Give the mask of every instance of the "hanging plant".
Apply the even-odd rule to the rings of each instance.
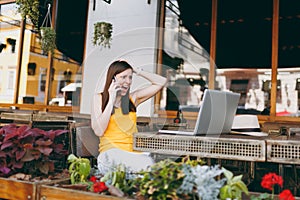
[[[30,19],[30,20],[35,27],[38,27],[39,14],[39,0],[16,0],[16,4],[20,7],[18,7],[18,11],[21,15],[23,18],[27,18]]]
[[[50,51],[53,55],[55,48],[56,50],[56,33],[53,27],[52,26],[50,8],[51,10],[51,4],[48,4],[48,10],[44,20],[40,28],[41,39],[40,41],[41,47],[43,51],[48,53]]]
[[[112,25],[111,23],[103,22],[98,22],[94,24],[94,34],[93,41],[92,41],[94,46],[98,45],[99,46],[103,45],[102,46],[110,48],[112,37]]]
[[[49,52],[49,50],[52,54],[56,48],[56,33],[54,29],[50,27],[41,27],[41,39],[40,41],[42,50],[45,52]]]

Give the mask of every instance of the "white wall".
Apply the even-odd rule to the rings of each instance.
[[[157,41],[156,31],[156,27],[158,15],[157,10],[157,0],[152,0],[149,5],[146,0],[112,0],[110,5],[102,1],[96,1],[96,9],[93,11],[93,0],[89,0],[88,25],[86,44],[86,52],[83,64],[83,80],[80,113],[86,114],[90,114],[91,106],[91,98],[98,80],[101,76],[104,70],[116,59],[125,59],[134,67],[139,66],[148,71],[155,72],[156,68],[155,64],[156,62],[156,45]],[[113,34],[111,48],[105,48],[97,46],[93,46],[92,41],[94,23],[101,21],[110,22],[113,26]],[[137,112],[138,116],[152,116],[154,109],[154,99],[153,98],[140,105]],[[132,89],[142,86],[148,82],[139,77],[134,76]]]
[[[20,41],[18,42],[20,38],[20,30],[14,27],[13,28],[4,30],[5,31],[0,31],[0,43],[6,44],[7,46],[0,54],[0,69],[1,73],[0,80],[0,101],[3,103],[12,103],[14,96],[14,91],[16,90],[15,81],[17,75],[16,72],[19,50]],[[27,64],[29,60],[30,48],[31,31],[25,29],[24,37],[23,50],[22,63],[20,80],[19,95],[19,100],[22,100],[22,97],[26,95],[27,79]],[[16,40],[15,52],[12,54],[12,46],[6,42],[6,38],[11,38]],[[13,72],[15,76],[14,80],[10,80],[9,72]],[[8,84],[13,83],[13,86]]]

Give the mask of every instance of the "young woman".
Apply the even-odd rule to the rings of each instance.
[[[133,147],[133,134],[137,132],[136,121],[136,107],[148,99],[152,97],[165,86],[167,79],[159,75],[144,71],[140,69],[134,69],[125,61],[114,61],[109,67],[106,75],[102,83],[105,83],[103,87],[104,88],[98,87],[94,95],[93,104],[91,115],[91,121],[92,127],[96,135],[100,137],[99,151],[100,153],[97,159],[99,169],[101,173],[105,173],[113,167],[122,164],[132,171],[139,171],[146,168],[153,163],[152,159],[146,153],[138,152],[134,152]],[[148,86],[131,92],[130,89],[132,82],[133,73],[146,79],[152,83]]]

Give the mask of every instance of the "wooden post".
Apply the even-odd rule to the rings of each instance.
[[[210,64],[209,79],[209,83],[208,87],[211,89],[214,89],[215,85],[215,67],[216,49],[216,41],[217,23],[217,1],[219,0],[212,0],[212,7],[211,26],[211,31],[210,50]]]
[[[14,104],[18,104],[19,89],[20,81],[21,71],[22,63],[23,53],[24,39],[26,23],[26,17],[23,17],[25,18],[21,20],[20,33],[20,38],[19,36],[20,43],[18,53],[18,58],[16,72],[16,79],[14,93],[14,98],[13,102]]]
[[[45,93],[44,104],[47,106],[50,98],[52,82],[52,77],[54,77],[54,74],[52,74],[53,62],[53,56],[52,52],[48,52],[48,60],[47,71],[46,78]],[[52,11],[52,16],[51,14],[52,20],[51,18],[52,23],[52,27],[53,29],[55,28],[56,16],[56,0],[53,0]]]
[[[158,27],[158,36],[157,62],[156,73],[161,74],[162,74],[163,53],[164,32],[165,14],[165,0],[160,0],[158,4],[160,5],[160,9]],[[159,110],[161,95],[160,91],[158,94],[156,94],[154,101],[154,111],[156,114]]]
[[[276,110],[277,90],[277,77],[278,57],[278,43],[279,23],[279,0],[273,0],[273,12],[272,31],[272,61],[271,65],[272,65],[271,85],[271,100],[270,117],[270,121],[275,121],[276,114]]]

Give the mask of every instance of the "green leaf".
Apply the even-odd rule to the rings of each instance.
[[[88,163],[89,164],[85,163],[80,163],[79,168],[79,172],[82,176],[83,175],[87,177],[89,175],[90,171],[90,164]]]
[[[237,182],[236,184],[239,189],[247,194],[248,194],[248,189],[245,183],[241,181]]]
[[[77,163],[74,162],[70,164],[69,169],[69,173],[72,173],[74,170],[75,172],[74,165]]]
[[[223,167],[222,168],[223,172],[224,170],[224,176],[228,179],[226,180],[231,180],[233,176],[233,173],[232,172],[228,170]]]
[[[75,180],[74,173],[70,175],[71,184],[75,184]]]
[[[74,154],[70,154],[67,159],[69,163],[70,162],[74,162],[77,158],[78,159]]]
[[[242,176],[244,175],[237,175],[239,176],[235,176],[232,178],[232,182],[235,182],[233,183],[238,182],[242,180]]]
[[[226,198],[230,198],[231,197],[230,192],[231,194],[230,190],[230,186],[228,185],[223,186],[220,190],[220,196],[221,200],[225,200]]]

